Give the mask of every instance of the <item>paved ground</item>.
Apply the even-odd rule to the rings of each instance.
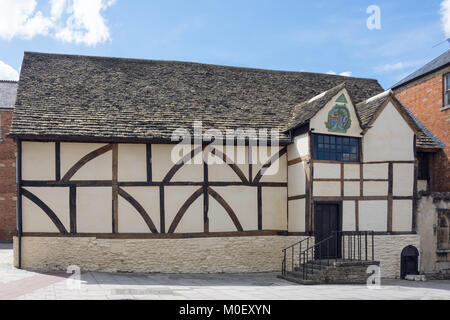
[[[316,299],[444,299],[450,300],[450,281],[413,282],[397,280],[383,280],[380,289],[369,289],[364,285],[334,285],[304,286],[293,284],[277,278],[275,273],[254,274],[176,275],[150,274],[120,274],[93,272],[81,273],[81,282],[71,281],[66,273],[44,273],[15,269],[12,265],[12,250],[11,245],[0,244],[0,299],[163,299],[178,299],[201,300],[208,299],[243,300]]]

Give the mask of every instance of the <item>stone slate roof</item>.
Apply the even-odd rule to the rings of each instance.
[[[15,104],[17,87],[17,82],[15,81],[4,80],[0,80],[0,109],[13,109]]]
[[[284,131],[292,121],[292,116],[295,106],[345,82],[346,87],[355,104],[383,91],[377,80],[313,73],[277,71],[221,66],[182,62],[126,59],[37,53],[26,52],[23,61],[15,110],[10,135],[47,138],[83,138],[121,140],[136,140],[169,139],[174,129],[183,127],[192,131],[193,120],[202,120],[204,129],[215,128],[220,130],[242,128],[279,128]],[[281,138],[287,140],[288,136],[283,134]]]
[[[430,62],[418,70],[414,72],[397,83],[391,89],[395,89],[412,81],[423,76],[433,72],[436,70],[440,69],[449,65],[450,63],[450,49],[443,54]]]
[[[415,128],[418,133],[416,139],[416,147],[424,149],[440,149],[446,146],[424,126],[395,96],[391,89],[380,94],[358,104],[355,107],[359,115],[362,127],[365,127],[369,124],[379,109],[389,98],[393,99],[409,119],[409,124]]]
[[[288,129],[294,129],[304,124],[312,118],[336,95],[343,89],[345,88],[345,83],[341,83],[341,84],[312,98],[309,100],[299,104],[295,106],[292,113],[292,117],[288,124]]]

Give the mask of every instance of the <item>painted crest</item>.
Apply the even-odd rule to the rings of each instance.
[[[329,132],[335,132],[346,133],[348,129],[349,129],[351,125],[350,112],[346,106],[347,100],[343,93],[336,101],[337,103],[331,110],[328,115],[328,120],[325,124]]]

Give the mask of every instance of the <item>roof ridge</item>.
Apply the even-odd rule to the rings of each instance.
[[[192,65],[200,65],[212,67],[225,68],[231,68],[231,69],[255,71],[275,73],[301,74],[322,75],[329,77],[348,79],[353,79],[373,81],[379,82],[374,78],[352,77],[315,72],[295,71],[283,70],[249,67],[227,65],[223,65],[210,63],[206,63],[190,61],[168,60],[152,59],[136,58],[114,57],[102,56],[80,55],[69,54],[59,53],[50,53],[29,51],[25,51],[24,54],[27,55],[36,55],[59,56],[77,58],[102,59],[114,60],[118,60],[141,63],[172,63]]]

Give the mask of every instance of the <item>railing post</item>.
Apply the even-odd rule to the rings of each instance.
[[[367,238],[367,232],[368,231],[364,232],[365,236],[365,259],[367,262],[368,258],[368,254],[367,249],[368,251]]]
[[[303,280],[306,280],[306,272],[305,274],[306,270],[306,265],[305,252],[303,252],[303,261],[304,259],[303,268]]]
[[[291,267],[292,265],[291,271],[294,272],[294,250],[293,248],[295,247],[291,247]]]
[[[361,233],[358,233],[358,251],[359,256],[358,258],[360,262],[361,260],[361,239],[362,241],[361,237]]]
[[[372,231],[372,261],[376,260],[374,258],[374,231]]]
[[[283,266],[284,264],[283,269],[283,275],[286,275],[286,261],[287,263],[286,258],[286,249],[283,250],[284,254]]]

